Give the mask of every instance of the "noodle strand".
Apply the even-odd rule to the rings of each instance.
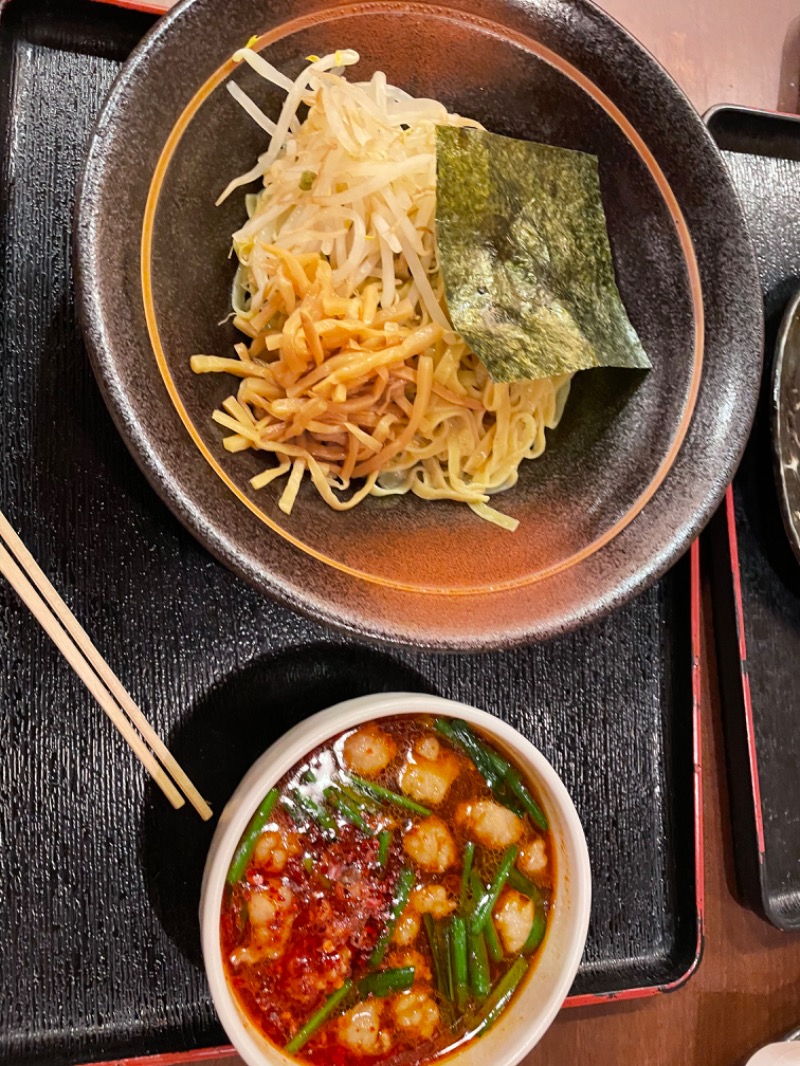
[[[249,219],[232,237],[239,264],[232,295],[234,325],[250,340],[234,346],[237,359],[195,354],[190,363],[194,373],[228,374],[241,379],[236,394],[222,399],[212,419],[229,433],[222,439],[226,451],[272,453],[276,463],[250,479],[255,491],[282,480],[279,509],[291,514],[306,476],[325,503],[337,511],[351,510],[367,497],[412,493],[426,500],[453,500],[467,504],[478,517],[510,530],[518,523],[487,504],[491,496],[516,484],[521,463],[542,454],[546,431],[559,424],[572,375],[508,384],[496,383],[449,322],[435,246],[436,182],[435,125],[478,126],[430,100],[417,100],[395,87],[378,71],[368,83],[349,83],[339,72],[360,58],[349,49],[316,59],[292,82],[248,47],[235,55],[286,97],[276,122],[248,95],[232,84],[231,93],[272,140],[252,170],[231,182],[220,200],[242,185],[261,177],[264,189],[245,198]]]

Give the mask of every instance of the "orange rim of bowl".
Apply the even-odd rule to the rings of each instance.
[[[409,3],[404,0],[382,0],[378,3],[357,3],[296,18],[259,36],[250,46],[257,52],[298,31],[348,15],[389,12],[395,9],[412,10],[445,20],[466,22],[514,42],[565,74],[599,104],[622,131],[650,172],[673,220],[684,257],[691,292],[694,324],[693,370],[684,410],[668,451],[649,484],[623,516],[585,548],[537,572],[490,585],[442,587],[411,584],[356,569],[308,545],[270,518],[226,473],[201,436],[184,405],[169,368],[160,337],[152,288],[151,260],[154,219],[164,179],[177,146],[192,119],[211,93],[240,65],[231,58],[221,65],[194,94],[174,125],[161,152],[150,185],[144,213],[141,248],[141,282],[147,328],[155,357],[168,394],[187,432],[204,459],[225,485],[259,520],[291,544],[317,560],[352,577],[399,591],[452,596],[503,592],[532,585],[580,564],[614,539],[636,518],[667,477],[687,434],[699,392],[703,361],[704,325],[701,279],[690,233],[677,200],[663,172],[638,132],[615,104],[588,77],[543,44],[498,23],[443,6]]]

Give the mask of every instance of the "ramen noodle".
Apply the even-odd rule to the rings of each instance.
[[[195,354],[190,363],[196,373],[223,372],[239,378],[238,388],[212,416],[227,433],[222,443],[229,452],[248,450],[271,455],[272,463],[250,481],[255,490],[280,482],[279,508],[290,514],[306,477],[329,506],[342,512],[371,497],[410,493],[425,499],[465,502],[480,516],[513,531],[519,523],[489,505],[490,497],[515,485],[521,463],[544,452],[546,431],[558,425],[568,396],[571,374],[508,384],[497,383],[449,323],[436,250],[436,126],[442,124],[476,127],[480,124],[451,113],[437,101],[413,98],[376,72],[368,83],[352,83],[341,72],[360,58],[349,49],[312,61],[293,82],[248,47],[235,55],[287,95],[277,123],[233,82],[228,89],[270,137],[270,146],[252,170],[231,182],[221,198],[256,178],[263,181],[263,191],[245,196],[248,220],[232,237],[239,264],[233,290],[233,323],[248,338],[235,345],[235,358]]]

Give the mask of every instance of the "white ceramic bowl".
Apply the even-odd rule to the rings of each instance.
[[[545,757],[516,730],[489,714],[466,705],[428,695],[397,693],[369,696],[343,702],[313,716],[291,729],[259,758],[245,776],[222,813],[210,849],[204,873],[200,907],[201,938],[206,971],[215,1007],[227,1035],[247,1066],[271,1066],[292,1063],[292,1059],[263,1038],[241,1012],[225,978],[220,945],[220,913],[226,877],[237,843],[263,797],[293,766],[315,748],[338,733],[379,718],[414,713],[459,717],[488,733],[497,749],[511,755],[536,784],[549,820],[555,852],[555,902],[545,940],[532,975],[489,1033],[446,1058],[449,1066],[514,1066],[539,1042],[566,998],[581,959],[588,928],[591,893],[591,875],[584,833],[573,804],[561,780]]]

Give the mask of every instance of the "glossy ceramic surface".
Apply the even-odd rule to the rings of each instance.
[[[291,5],[193,0],[160,22],[125,67],[100,121],[87,164],[78,217],[78,259],[83,323],[99,380],[118,425],[152,483],[209,549],[259,588],[318,618],[368,636],[439,647],[473,649],[548,637],[603,614],[651,581],[681,553],[711,513],[737,464],[751,421],[760,365],[761,322],[756,273],[739,209],[720,159],[696,115],[668,77],[614,22],[586,2],[487,5],[468,0],[447,7],[394,1],[333,6],[314,0]],[[525,465],[519,484],[497,502],[521,522],[515,535],[489,526],[458,505],[397,498],[370,501],[346,514],[333,513],[308,486],[288,518],[278,510],[274,488],[255,493],[247,482],[265,463],[252,453],[226,454],[210,413],[231,390],[229,380],[192,375],[187,361],[193,352],[229,353],[236,331],[219,323],[227,313],[232,264],[227,257],[231,233],[244,217],[241,197],[213,207],[218,191],[264,148],[264,137],[224,91],[230,54],[256,30],[269,61],[291,74],[300,70],[304,56],[348,45],[361,51],[363,77],[382,67],[391,80],[416,94],[436,96],[496,131],[596,153],[620,290],[655,368],[647,374],[604,370],[579,375],[561,424],[541,459]],[[280,96],[237,66],[235,77],[269,113],[280,107]]]

